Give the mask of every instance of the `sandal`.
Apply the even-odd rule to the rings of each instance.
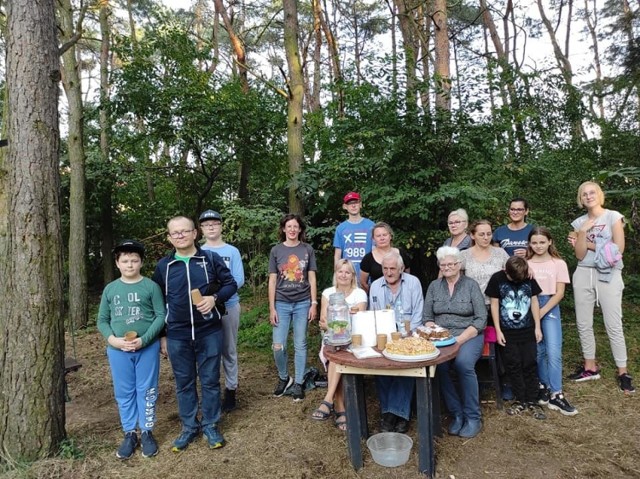
[[[346,413],[345,411],[341,412],[336,411],[335,414],[336,417],[335,422],[335,427],[342,431],[346,431],[347,429],[347,420]],[[344,421],[339,419],[344,418]]]
[[[321,401],[321,406],[316,409],[311,415],[311,419],[316,420],[323,421],[329,419],[333,411],[333,403],[327,402],[329,401]],[[319,408],[324,406],[329,410],[327,412]]]

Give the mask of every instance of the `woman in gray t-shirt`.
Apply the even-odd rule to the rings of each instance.
[[[307,352],[306,336],[308,322],[316,319],[317,315],[316,261],[313,249],[310,245],[304,242],[306,226],[300,216],[293,214],[284,215],[280,222],[279,235],[281,242],[271,249],[269,261],[269,278],[268,289],[270,322],[273,327],[273,353],[279,377],[274,396],[280,397],[291,387],[294,401],[301,401],[304,397],[303,379],[306,366]],[[294,343],[294,357],[295,379],[290,377],[288,373],[287,339],[291,323],[293,325]]]

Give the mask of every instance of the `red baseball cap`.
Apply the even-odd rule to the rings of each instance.
[[[345,195],[343,199],[343,203],[346,204],[350,201],[360,201],[361,199],[359,193],[355,192],[350,192]]]

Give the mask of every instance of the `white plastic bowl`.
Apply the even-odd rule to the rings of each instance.
[[[392,432],[384,432],[371,436],[367,441],[367,445],[371,453],[373,460],[378,464],[387,467],[397,467],[403,465],[408,461],[413,443],[412,439],[408,436],[404,434]]]

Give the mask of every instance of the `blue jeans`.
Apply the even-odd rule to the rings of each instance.
[[[538,374],[540,382],[549,387],[552,393],[557,393],[562,391],[562,332],[560,312],[560,308],[556,304],[541,320],[541,327],[543,335],[543,340],[537,346],[537,356]],[[540,307],[543,307],[549,300],[551,296],[545,295],[538,295]]]
[[[306,366],[307,352],[307,333],[308,315],[311,304],[310,300],[303,300],[305,301],[293,302],[276,301],[275,306],[278,317],[278,324],[273,327],[273,354],[279,377],[285,380],[288,376],[288,366],[287,341],[290,325],[293,324],[295,382],[299,384],[303,383]],[[280,349],[276,349],[276,345],[281,345]]]
[[[380,403],[380,409],[382,414],[389,412],[408,420],[410,419],[411,401],[414,391],[415,383],[415,379],[411,377],[376,376],[375,379],[378,396]]]
[[[152,430],[156,419],[156,402],[158,395],[158,384],[160,361],[159,356],[160,344],[157,339],[146,347],[134,352],[126,352],[112,348],[107,348],[107,354],[113,378],[114,393],[118,406],[123,432],[135,431],[137,423],[141,431]]]
[[[203,337],[199,337],[195,340],[179,340],[167,338],[167,349],[175,379],[179,415],[185,431],[197,431],[210,425],[217,425],[220,418],[220,363],[223,339],[223,331],[219,329]],[[202,417],[200,423],[197,418],[198,407],[197,376],[200,380]]]
[[[478,383],[475,366],[482,353],[484,342],[484,335],[480,334],[461,345],[457,357],[454,359],[438,365],[436,371],[440,386],[447,408],[452,415],[464,418],[468,420],[481,420],[481,413]],[[451,377],[451,367],[456,370],[458,382],[458,390]]]

